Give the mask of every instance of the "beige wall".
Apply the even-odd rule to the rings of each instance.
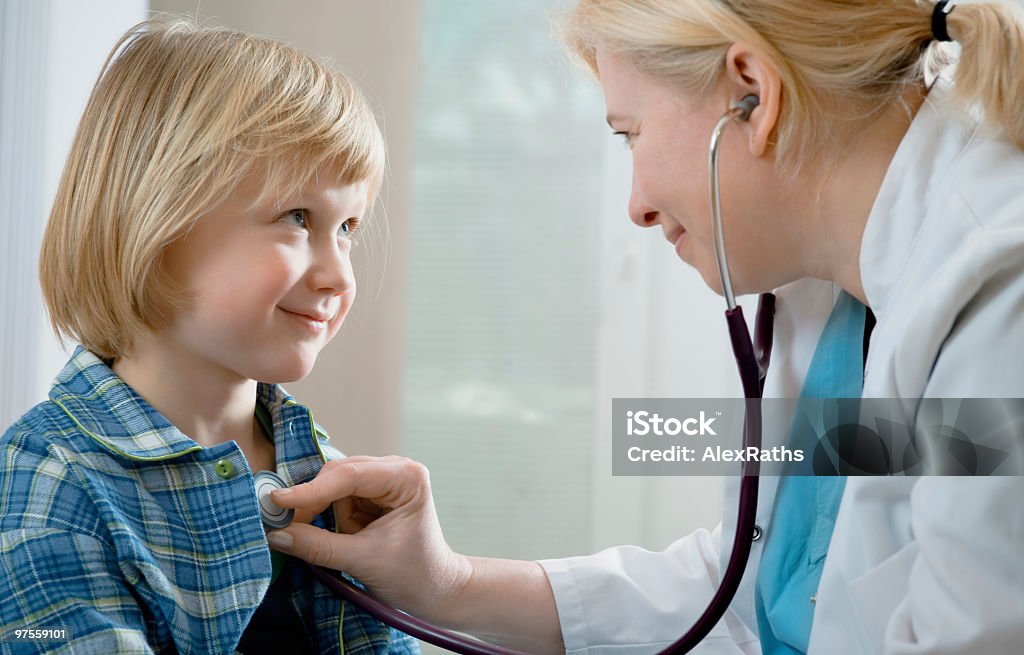
[[[382,222],[386,213],[388,225],[377,224],[363,240],[354,257],[359,284],[359,299],[341,331],[321,355],[312,375],[305,380],[287,385],[288,390],[313,411],[315,419],[333,435],[332,444],[351,454],[382,454],[399,452],[399,442],[406,284],[414,115],[420,31],[419,0],[304,0],[297,2],[254,0],[150,0],[152,11],[178,14],[195,13],[198,6],[200,20],[279,39],[316,55],[330,58],[366,92],[377,111],[389,145],[389,175],[375,219]]]

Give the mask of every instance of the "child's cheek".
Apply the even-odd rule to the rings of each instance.
[[[262,266],[250,267],[241,275],[236,275],[230,284],[224,285],[220,300],[222,306],[230,309],[236,314],[255,320],[272,315],[295,282],[293,273],[288,266],[274,258],[267,258],[262,261]]]
[[[329,330],[326,341],[329,342],[338,332],[353,304],[356,296],[356,286],[353,280],[348,292],[341,296],[340,308],[338,314],[331,324]]]

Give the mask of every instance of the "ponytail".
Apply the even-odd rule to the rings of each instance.
[[[965,106],[975,106],[981,109],[986,122],[1000,130],[1019,148],[1024,149],[1024,23],[1019,9],[1009,4],[985,3],[957,5],[947,18],[947,28],[950,35],[961,47],[961,53],[954,77],[954,97]]]

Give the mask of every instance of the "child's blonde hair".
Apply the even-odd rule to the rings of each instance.
[[[183,235],[258,166],[267,193],[286,195],[301,188],[325,165],[345,184],[369,180],[372,197],[379,188],[384,172],[384,140],[367,101],[347,79],[329,65],[280,42],[223,29],[199,27],[189,20],[162,18],[141,23],[127,32],[111,52],[84,111],[61,179],[43,241],[40,266],[41,284],[53,326],[59,337],[74,338],[103,359],[123,357],[139,330],[165,327],[188,297],[162,270],[161,255],[168,245]]]
[[[934,3],[929,0],[581,0],[560,25],[566,46],[596,75],[595,49],[599,44],[629,59],[639,70],[686,92],[705,93],[720,78],[728,46],[741,41],[756,49],[778,72],[783,82],[781,112],[775,135],[778,161],[783,168],[793,171],[808,163],[818,163],[858,131],[876,110],[898,102],[908,87],[949,62],[948,52],[932,46],[931,18]],[[1024,28],[1015,7],[992,3],[958,5],[947,17],[948,33],[962,48],[953,90],[963,106],[975,105],[1018,146],[1024,149]]]

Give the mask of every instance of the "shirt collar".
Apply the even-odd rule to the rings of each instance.
[[[92,352],[79,346],[54,382],[49,395],[50,399],[64,410],[83,432],[109,450],[128,459],[153,461],[169,459],[204,449],[201,445],[180,431],[149,404]],[[268,409],[274,428],[274,437],[279,463],[311,458],[322,459],[316,436],[321,433],[316,427],[307,409],[299,404],[278,384],[258,383],[256,399]]]
[[[890,164],[869,215],[861,242],[860,265],[863,289],[872,311],[879,316],[885,313],[894,288],[898,286],[919,240],[921,229],[935,204],[933,200],[940,195],[955,160],[969,143],[978,126],[975,120],[952,107],[950,84],[939,78],[932,87],[903,138]]]

